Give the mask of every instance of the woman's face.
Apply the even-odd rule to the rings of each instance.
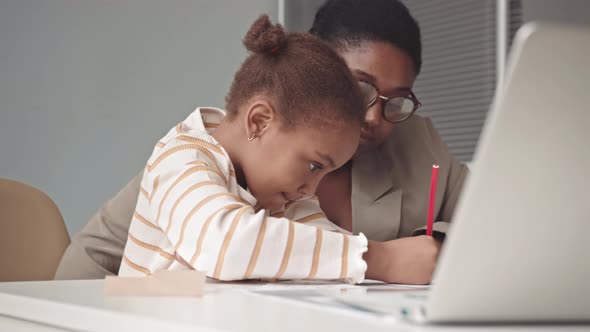
[[[379,41],[366,41],[357,46],[353,46],[339,50],[339,54],[343,57],[355,77],[359,80],[370,83],[376,87],[384,97],[407,96],[413,86],[416,76],[414,72],[414,64],[410,57],[404,52],[388,43]],[[368,109],[361,129],[361,138],[357,153],[375,148],[385,142],[396,124],[386,121],[382,116],[383,103],[379,100]]]

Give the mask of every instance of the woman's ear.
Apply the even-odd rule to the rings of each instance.
[[[250,104],[246,112],[245,123],[248,140],[251,141],[265,134],[268,128],[278,119],[277,114],[274,108],[267,100],[261,99],[254,99]]]

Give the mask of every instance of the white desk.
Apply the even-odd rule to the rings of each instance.
[[[343,331],[365,332],[369,331],[495,331],[589,331],[590,326],[431,326],[410,324],[391,315],[387,316],[327,304],[323,305],[302,301],[292,297],[261,295],[262,291],[267,292],[271,287],[273,292],[283,294],[285,290],[276,289],[276,285],[266,286],[259,284],[208,284],[206,295],[197,298],[163,297],[115,297],[103,296],[103,280],[57,281],[0,283],[0,330],[19,330],[54,331],[59,329],[94,331],[125,331],[130,330],[157,331]],[[338,286],[324,286],[319,292],[336,294],[369,300],[386,294],[386,292],[373,291],[375,287],[353,286],[343,290]],[[288,294],[316,294],[304,286],[289,286]],[[315,296],[315,300],[322,301],[323,296]],[[258,289],[258,293],[246,292]],[[405,292],[396,292],[400,297]]]
[[[0,315],[0,331],[21,332],[28,332],[32,331],[43,332],[57,332],[64,331],[63,329],[46,325],[15,318],[3,316]]]

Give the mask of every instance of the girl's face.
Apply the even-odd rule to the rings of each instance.
[[[361,43],[361,45],[343,49],[338,52],[344,59],[355,77],[359,80],[370,83],[374,86],[386,97],[405,96],[409,94],[416,78],[413,61],[406,53],[388,43],[378,41]],[[359,152],[374,148],[384,143],[390,135],[395,125],[383,119],[382,114],[383,103],[379,101],[367,109],[361,132],[361,138],[359,146]]]
[[[354,154],[358,145],[360,136],[360,124],[340,122],[334,123],[321,127],[315,127],[311,125],[297,125],[292,128],[287,128],[282,124],[282,120],[271,110],[263,108],[254,110],[254,112],[269,113],[262,116],[248,116],[247,121],[254,130],[259,130],[256,138],[246,144],[247,153],[243,154],[240,166],[251,193],[255,196],[260,206],[272,211],[282,208],[286,202],[295,200],[308,196],[313,196],[321,179],[328,173],[345,164]]]

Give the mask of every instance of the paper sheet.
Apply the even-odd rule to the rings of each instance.
[[[147,277],[126,277],[106,276],[104,290],[105,295],[115,296],[202,296],[206,278],[204,273],[193,270],[183,270],[181,271],[159,271]]]

